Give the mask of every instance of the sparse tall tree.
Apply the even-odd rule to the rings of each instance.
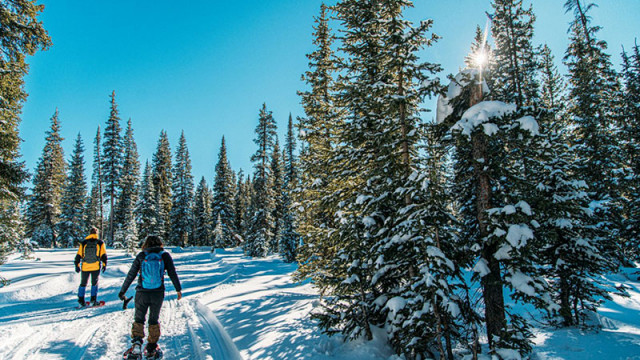
[[[140,191],[138,187],[140,180],[140,167],[138,151],[134,136],[131,119],[129,119],[123,142],[124,152],[123,163],[120,181],[120,195],[117,202],[115,212],[115,223],[117,227],[116,234],[118,240],[123,242],[129,251],[133,251],[138,241],[138,233],[136,217],[136,208]]]
[[[60,220],[61,204],[66,176],[66,166],[62,144],[63,139],[60,132],[59,114],[57,108],[51,119],[51,128],[46,133],[46,140],[42,155],[37,165],[33,183],[33,190],[27,211],[27,234],[36,242],[43,246],[57,247],[57,227]]]
[[[76,246],[77,243],[83,239],[86,230],[85,221],[85,212],[87,189],[84,172],[84,145],[80,134],[78,134],[69,167],[69,171],[62,201],[62,210],[59,237],[59,241],[61,245],[68,247]]]
[[[171,152],[168,138],[166,132],[163,130],[158,141],[157,149],[152,158],[152,169],[153,183],[156,199],[155,203],[157,220],[155,233],[167,241],[171,241],[169,237],[171,228],[170,217],[172,205],[172,196],[171,192],[172,188],[172,165]]]
[[[212,226],[213,220],[211,219],[212,211],[212,195],[204,177],[203,176],[196,189],[194,203],[194,208],[193,210],[194,214],[193,233],[194,245],[199,246],[212,246]]]
[[[87,207],[85,212],[86,220],[85,222],[88,227],[94,226],[99,229],[99,233],[102,238],[103,234],[103,223],[104,219],[103,210],[104,209],[101,160],[101,130],[99,125],[97,131],[94,141],[93,169],[92,173],[91,182],[92,185],[87,202]]]
[[[253,197],[251,203],[251,218],[249,235],[245,243],[245,251],[249,256],[262,257],[268,253],[270,244],[274,236],[274,228],[273,211],[275,207],[270,161],[276,136],[276,125],[271,112],[267,110],[266,104],[263,104],[259,114],[259,121],[255,130],[256,134],[254,141],[258,147],[256,152],[251,159],[254,164],[255,171],[253,185]]]
[[[173,169],[172,184],[171,229],[171,242],[182,247],[186,247],[192,232],[192,219],[194,188],[191,162],[184,132],[182,132],[176,153],[175,161]]]
[[[35,0],[19,0],[15,1],[1,0],[0,5],[0,76],[0,258],[0,265],[4,260],[4,256],[13,248],[13,244],[17,241],[22,240],[24,230],[22,220],[19,215],[20,202],[24,199],[24,190],[23,183],[29,177],[24,167],[24,163],[20,161],[20,144],[19,127],[22,107],[27,98],[27,94],[24,88],[24,78],[29,69],[26,60],[26,55],[33,55],[39,50],[46,50],[51,44],[51,40],[38,17],[44,9],[44,5],[38,5]]]
[[[221,231],[219,242],[216,246],[223,247],[235,246],[237,243],[235,236],[237,232],[235,225],[235,208],[234,200],[236,188],[233,171],[227,158],[227,150],[224,136],[223,136],[218,156],[218,161],[215,167],[215,175],[213,187],[213,192],[212,215],[213,226],[217,227],[216,223],[219,219]]]
[[[113,244],[116,227],[115,221],[115,207],[116,201],[119,196],[120,184],[122,174],[123,160],[123,140],[121,134],[120,120],[115,97],[115,91],[113,91],[110,97],[110,115],[107,121],[107,125],[104,132],[103,153],[101,160],[102,171],[104,190],[104,199],[109,205],[109,226],[106,240],[109,245]]]
[[[157,213],[157,206],[156,202],[157,198],[153,180],[153,171],[151,166],[147,160],[141,180],[139,199],[137,206],[137,219],[139,240],[142,241],[149,235],[159,235],[157,223],[158,218]]]

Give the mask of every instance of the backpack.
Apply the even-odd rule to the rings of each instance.
[[[158,289],[164,284],[164,262],[162,258],[163,250],[158,253],[145,251],[145,257],[142,261],[140,274],[142,280],[141,284],[143,289]]]
[[[97,242],[95,241],[88,241],[84,247],[83,262],[89,264],[94,263],[99,261],[98,254],[98,249]]]

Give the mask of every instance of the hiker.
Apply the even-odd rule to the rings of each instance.
[[[158,349],[157,343],[160,336],[160,327],[158,321],[159,315],[164,298],[164,275],[165,269],[177,292],[177,300],[182,299],[181,286],[172,258],[169,253],[164,250],[162,240],[157,236],[151,235],[146,238],[142,246],[142,251],[136,256],[118,295],[121,300],[126,300],[125,292],[139,273],[135,297],[135,314],[132,329],[132,346],[127,352],[133,355],[140,354],[144,335],[144,326],[146,315],[149,310],[148,330],[149,334],[146,347],[146,358],[152,358]]]
[[[86,288],[88,281],[90,275],[91,277],[91,291],[90,306],[99,306],[100,304],[97,300],[99,275],[101,270],[105,272],[107,264],[107,257],[105,244],[98,236],[98,228],[92,227],[88,236],[80,243],[79,248],[74,261],[76,273],[81,273],[81,282],[78,291],[78,301],[81,307],[86,306],[85,297]]]

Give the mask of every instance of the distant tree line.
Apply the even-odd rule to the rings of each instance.
[[[258,257],[280,252],[288,262],[294,261],[299,240],[291,211],[291,198],[296,179],[296,143],[292,117],[290,115],[285,149],[280,151],[275,122],[265,104],[260,111],[255,141],[259,149],[251,159],[256,164],[253,177],[235,173],[228,160],[226,140],[222,138],[212,189],[203,176],[195,190],[190,156],[185,135],[181,134],[174,156],[171,150],[167,133],[162,130],[154,156],[141,167],[131,119],[123,133],[114,91],[110,98],[110,110],[104,133],[99,126],[94,141],[93,171],[89,187],[85,178],[84,143],[79,133],[69,162],[65,162],[60,131],[61,123],[57,109],[52,117],[43,152],[35,170],[32,192],[27,201],[25,214],[26,236],[39,246],[52,247],[70,247],[81,241],[91,226],[97,227],[108,246],[133,249],[149,234],[160,235],[169,246],[205,246],[220,248],[243,246],[247,254]]]

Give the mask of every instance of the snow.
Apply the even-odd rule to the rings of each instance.
[[[525,245],[527,241],[534,238],[533,231],[525,224],[514,224],[510,225],[507,233],[506,239],[513,248],[519,248]]]
[[[479,71],[478,69],[466,69],[456,75],[453,81],[449,83],[446,94],[443,96],[439,96],[437,101],[436,116],[436,122],[440,124],[445,121],[446,118],[453,113],[453,108],[450,104],[450,102],[461,94],[464,87],[468,85],[471,80],[478,77]],[[485,94],[489,92],[487,84],[483,81],[482,87]]]
[[[494,135],[498,130],[497,125],[490,123],[486,123],[492,118],[498,118],[512,113],[516,111],[516,104],[509,104],[499,101],[482,101],[466,110],[459,121],[452,127],[452,130],[457,130],[466,136],[470,136],[471,134],[477,126],[482,125],[484,133],[488,136]]]
[[[183,250],[170,248],[183,286],[184,298],[178,302],[170,280],[166,282],[167,291],[160,318],[162,333],[160,343],[167,359],[299,359],[308,360],[331,359],[361,359],[384,360],[392,356],[384,331],[376,328],[374,341],[361,340],[344,343],[339,336],[329,337],[319,331],[310,314],[318,305],[319,294],[310,283],[293,283],[290,276],[297,266],[283,262],[278,258],[250,259],[239,249],[217,249],[213,257],[208,248]],[[76,249],[64,250],[38,250],[33,254],[42,261],[22,260],[10,255],[8,262],[0,267],[0,274],[12,281],[9,287],[0,288],[0,359],[62,359],[71,360],[118,359],[129,344],[129,337],[133,315],[133,303],[124,312],[117,294],[132,260],[124,251],[109,250],[109,268],[101,276],[99,298],[107,302],[102,308],[75,310],[79,275],[72,270]],[[131,288],[127,295],[134,295]]]
[[[517,120],[518,124],[519,123],[521,129],[530,132],[532,136],[535,136],[540,135],[539,131],[539,127],[538,123],[534,117],[530,116],[525,116]]]
[[[339,336],[329,337],[318,330],[316,322],[308,316],[319,306],[319,294],[310,282],[293,283],[290,277],[297,265],[284,263],[276,256],[257,259],[245,257],[240,249],[217,249],[214,257],[207,249],[171,249],[184,290],[184,298],[178,302],[171,282],[166,282],[167,292],[160,319],[162,331],[160,342],[168,359],[299,359],[306,360],[337,359],[398,360],[387,343],[385,329],[373,328],[374,339],[346,342]],[[0,289],[0,359],[119,359],[127,344],[133,315],[133,306],[123,311],[117,293],[132,260],[124,251],[110,250],[110,266],[100,280],[100,298],[106,301],[106,306],[94,309],[74,310],[79,275],[74,272],[72,264],[75,250],[36,250],[33,255],[41,261],[10,255],[6,264],[0,266],[0,274],[12,281],[11,285]],[[543,321],[533,321],[534,351],[529,358],[543,360],[614,359],[640,359],[640,282],[636,268],[628,268],[605,279],[612,284],[625,284],[630,297],[613,296],[612,300],[605,301],[591,323],[602,327],[599,331],[575,328],[559,329],[544,325]],[[535,291],[530,277],[516,271],[506,276],[515,289],[530,294]],[[406,300],[400,297],[388,299],[382,295],[377,303],[386,305],[390,312],[396,313],[404,308]],[[507,294],[505,300],[512,310],[524,316],[531,316],[531,309],[513,303]],[[482,276],[490,272],[482,258],[473,269]],[[514,352],[504,349],[497,352],[504,358],[518,358]],[[449,311],[454,314],[458,312],[453,303],[448,303]],[[479,359],[492,359],[484,351]]]

